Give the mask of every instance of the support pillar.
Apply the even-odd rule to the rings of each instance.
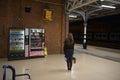
[[[69,32],[69,14],[66,14],[66,36],[65,34],[66,38]]]
[[[83,49],[87,49],[87,39],[86,41],[87,37],[87,23],[88,22],[84,21],[84,31],[83,44]]]
[[[82,15],[84,21],[83,25],[84,23],[84,30],[83,43],[83,49],[87,49],[87,23],[88,17],[86,13],[83,14],[85,15]]]
[[[91,11],[87,12],[81,11],[76,11],[74,10],[72,11],[81,15],[84,21],[84,24],[83,22],[84,26],[84,31],[83,44],[83,49],[87,49],[87,25],[88,17],[93,13],[97,11],[102,10],[102,8],[99,9],[98,9]]]

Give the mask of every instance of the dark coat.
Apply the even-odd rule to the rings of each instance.
[[[71,58],[72,59],[73,58],[74,48],[74,43],[70,44],[71,45],[66,44],[66,41],[64,44],[64,53],[66,58]]]

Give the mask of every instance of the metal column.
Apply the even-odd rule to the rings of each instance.
[[[83,43],[83,49],[87,49],[87,38],[86,40],[87,36],[87,23],[89,15],[89,13],[81,11],[74,11],[76,10],[72,11],[81,15],[84,21],[83,26],[84,24],[84,30]]]
[[[83,25],[84,23],[84,30],[83,43],[83,49],[87,49],[87,24],[88,16],[85,12],[82,16],[84,21]]]

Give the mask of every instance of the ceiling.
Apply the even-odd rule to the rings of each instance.
[[[69,18],[70,21],[74,21],[78,20],[76,21],[80,20],[84,20],[83,16],[86,16],[87,19],[95,18],[111,15],[120,14],[120,0],[66,0],[65,5],[66,3],[65,11],[66,9],[66,14],[78,16],[76,18],[70,17]],[[102,7],[100,6],[102,5],[113,6],[117,8],[114,9]]]

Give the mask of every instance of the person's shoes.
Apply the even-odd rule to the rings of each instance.
[[[71,68],[68,68],[69,71],[71,71]]]

